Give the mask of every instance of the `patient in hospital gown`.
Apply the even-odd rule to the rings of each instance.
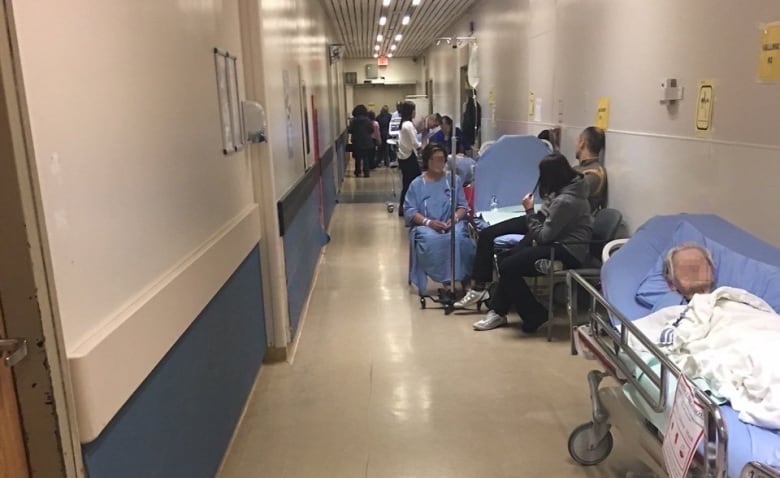
[[[428,169],[412,182],[407,193],[404,205],[404,216],[407,224],[410,228],[409,235],[412,259],[410,279],[422,295],[427,287],[427,276],[439,283],[448,283],[453,280],[451,276],[450,231],[451,227],[455,227],[456,236],[455,259],[455,280],[464,280],[472,269],[477,244],[469,236],[464,219],[468,209],[467,202],[462,187],[462,181],[456,177],[456,200],[455,223],[452,222],[450,175],[445,173],[445,152],[439,145],[431,144],[423,151],[422,158]]]

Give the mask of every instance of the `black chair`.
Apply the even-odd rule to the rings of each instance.
[[[602,261],[602,251],[605,245],[615,239],[622,222],[622,215],[618,210],[610,208],[598,210],[594,216],[592,239],[586,242],[577,242],[555,243],[560,245],[571,244],[589,244],[589,253],[581,268],[573,269],[582,276],[588,278],[599,278]],[[548,292],[548,341],[552,341],[552,327],[556,325],[564,325],[566,321],[573,328],[575,318],[570,315],[567,319],[556,320],[554,316],[554,290],[556,281],[566,280],[567,272],[561,262],[555,260],[555,251],[553,247],[550,259],[540,259],[535,265],[536,269],[547,276]],[[567,302],[578,298],[572,298],[573,294],[570,282],[567,281]],[[571,303],[567,303],[567,308],[571,309]]]

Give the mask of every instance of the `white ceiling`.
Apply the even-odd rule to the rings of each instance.
[[[419,6],[412,6],[412,0],[391,0],[389,7],[383,7],[383,0],[321,0],[338,32],[340,42],[346,46],[346,57],[365,58],[373,56],[378,34],[383,34],[384,38],[379,53],[384,54],[392,53],[394,57],[408,57],[420,55],[432,45],[437,37],[452,34],[444,30],[456,22],[476,0],[421,0]],[[399,33],[404,36],[393,53],[389,45],[395,43],[394,38]],[[401,25],[402,16],[410,14],[411,20],[407,26]],[[387,23],[383,26],[379,26],[379,18],[383,15],[387,16]]]

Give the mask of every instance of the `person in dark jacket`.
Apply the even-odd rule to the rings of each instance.
[[[526,212],[526,238],[499,265],[499,280],[486,317],[474,324],[474,329],[479,331],[492,329],[506,324],[509,311],[513,305],[523,320],[522,330],[532,334],[547,320],[548,314],[546,309],[535,297],[525,281],[525,277],[542,275],[534,266],[537,260],[551,257],[551,249],[555,248],[555,257],[566,269],[580,267],[588,254],[588,245],[584,243],[592,238],[592,219],[588,197],[588,189],[582,174],[573,169],[564,154],[552,153],[544,158],[539,165],[539,193],[546,201],[539,213],[535,213],[533,192],[526,195],[522,202]]]
[[[607,174],[606,170],[599,160],[601,154],[605,146],[605,134],[603,130],[594,126],[590,126],[583,131],[579,137],[576,147],[576,157],[580,163],[574,169],[583,174],[589,190],[589,199],[591,207],[591,212],[594,213],[606,206],[607,200]]]
[[[481,125],[481,106],[475,97],[475,92],[469,92],[469,98],[466,102],[462,119],[461,126],[463,130],[462,143],[464,150],[468,153],[476,143]]]
[[[389,111],[388,105],[384,105],[376,119],[380,126],[381,144],[379,150],[379,160],[387,167],[389,164],[389,146],[386,141],[389,137],[389,128],[392,117]]]
[[[355,163],[354,175],[358,178],[362,172],[364,177],[369,177],[369,173],[371,168],[371,162],[373,158],[375,145],[372,136],[374,130],[372,121],[368,118],[368,109],[362,104],[355,107],[352,112],[353,117],[349,127],[349,132],[351,136],[352,152]]]

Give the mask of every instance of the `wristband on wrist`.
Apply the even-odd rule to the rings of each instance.
[[[426,218],[423,221],[422,225],[424,226],[428,226],[430,223],[430,219]]]

